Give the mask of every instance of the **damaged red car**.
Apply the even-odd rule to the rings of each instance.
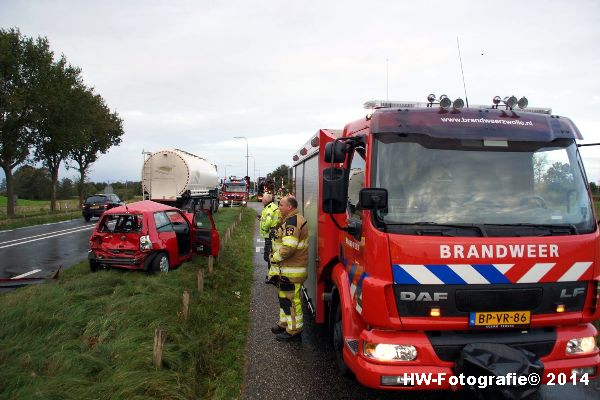
[[[114,208],[106,211],[96,225],[90,239],[90,250],[88,254],[90,269],[94,272],[103,268],[141,269],[150,272],[166,272],[188,260],[196,254],[217,256],[219,249],[219,236],[209,209],[201,209],[192,214],[170,206],[146,200]]]

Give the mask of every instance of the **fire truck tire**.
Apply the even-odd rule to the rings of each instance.
[[[152,267],[153,272],[165,272],[163,273],[169,272],[170,268],[169,262],[168,255],[164,253],[159,253],[155,258],[153,262],[153,269]]]
[[[343,355],[344,341],[342,327],[342,309],[341,304],[338,304],[336,309],[334,322],[333,327],[333,344],[336,362],[338,369],[339,375],[348,377],[351,376],[351,372],[343,359]]]

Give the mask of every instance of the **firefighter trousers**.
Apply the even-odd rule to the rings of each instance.
[[[293,283],[280,281],[278,287],[278,293],[280,309],[279,310],[279,320],[278,325],[283,328],[291,335],[299,334],[303,328],[303,314],[301,300],[301,283]]]

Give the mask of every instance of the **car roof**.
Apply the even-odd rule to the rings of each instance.
[[[174,210],[181,211],[177,208],[173,207],[159,203],[148,200],[135,202],[125,205],[116,207],[109,210],[103,214],[118,214],[129,213],[152,212]]]

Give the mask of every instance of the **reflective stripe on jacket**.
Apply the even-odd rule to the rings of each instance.
[[[307,222],[297,209],[289,214],[278,227],[275,238],[273,240],[273,254],[271,259],[272,263],[276,263],[281,275],[288,278],[291,283],[302,283],[307,278],[308,242],[308,229]]]

